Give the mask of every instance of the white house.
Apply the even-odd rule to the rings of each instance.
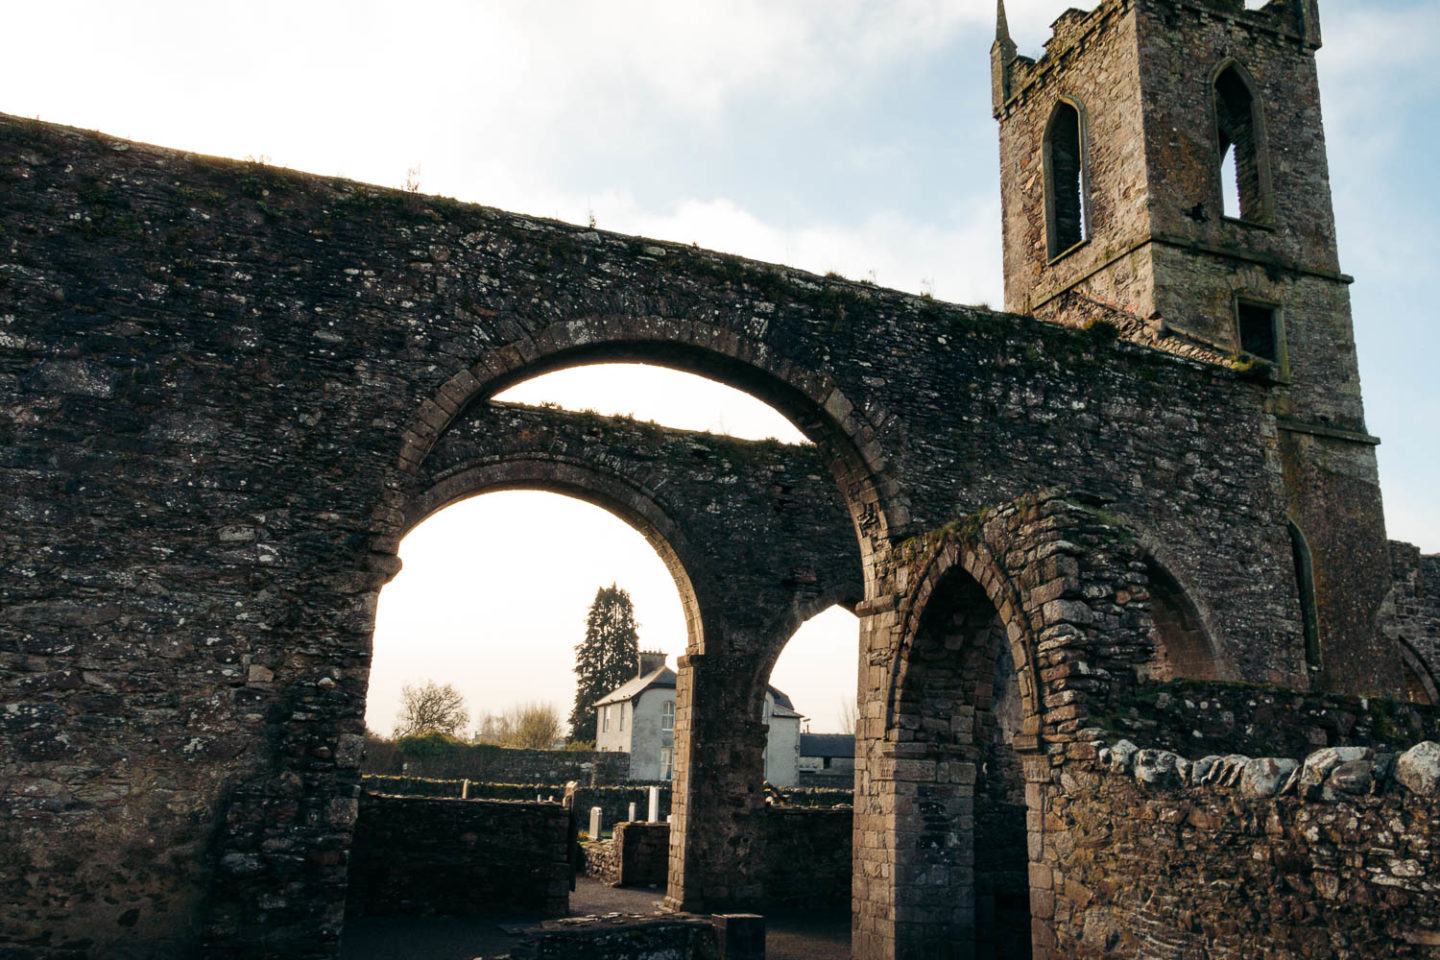
[[[597,701],[596,750],[630,753],[630,780],[668,780],[673,777],[676,692],[676,674],[665,665],[665,653],[641,652],[638,676]],[[783,692],[769,686],[765,697],[764,716],[769,728],[765,753],[765,779],[776,786],[795,786],[798,782],[801,716]]]

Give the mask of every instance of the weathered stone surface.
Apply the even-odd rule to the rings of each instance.
[[[1240,781],[1240,794],[1248,798],[1260,798],[1274,796],[1299,766],[1298,760],[1286,758],[1255,758],[1245,765]]]
[[[1189,765],[1174,753],[1148,749],[1140,749],[1134,756],[1134,776],[1138,783],[1164,788],[1182,785],[1186,781]]]
[[[1302,796],[1312,796],[1316,790],[1320,789],[1334,769],[1342,764],[1373,758],[1373,751],[1365,747],[1334,747],[1320,750],[1309,755],[1303,762],[1298,783],[1298,788]]]
[[[1281,462],[1302,544],[1315,573],[1310,660],[1325,669],[1328,688],[1383,696],[1399,687],[1402,670],[1398,650],[1374,629],[1374,619],[1392,585],[1372,439],[1365,433],[1346,276],[1340,270],[1323,137],[1315,56],[1320,30],[1313,2],[1249,9],[1219,0],[1109,0],[1061,15],[1039,61],[1020,56],[1007,36],[992,49],[993,108],[999,124],[1006,308],[1125,337],[1181,354],[1219,359],[1245,355],[1237,305],[1249,301],[1273,310],[1273,374],[1285,416],[1279,419]],[[1224,211],[1217,79],[1229,69],[1251,103],[1248,135],[1230,139],[1239,155],[1253,145],[1252,159],[1237,165],[1255,180],[1249,211]],[[1073,147],[1055,148],[1056,119],[1075,115]],[[1057,245],[1056,217],[1073,203],[1074,229]],[[1078,153],[1067,179],[1056,165],[1067,152]]]
[[[1370,792],[1375,782],[1375,765],[1369,760],[1361,759],[1340,763],[1329,773],[1322,788],[1322,798],[1328,801],[1335,801],[1343,795],[1360,795]]]
[[[1434,797],[1440,794],[1440,744],[1433,741],[1427,741],[1416,745],[1398,757],[1394,765],[1394,777],[1416,795]]]
[[[331,956],[337,948],[357,806],[360,735],[377,590],[399,569],[394,544],[422,515],[453,499],[505,486],[563,489],[607,507],[644,530],[675,572],[691,634],[679,678],[669,899],[680,907],[747,905],[765,894],[763,736],[755,699],[791,631],[829,602],[854,603],[862,622],[852,878],[856,956],[926,955],[958,941],[996,955],[1044,958],[1210,949],[1213,956],[1324,955],[1342,935],[1355,955],[1394,955],[1433,938],[1429,813],[1411,792],[1388,790],[1380,754],[1307,761],[1292,797],[1235,796],[1251,756],[1284,755],[1255,730],[1302,716],[1293,733],[1315,746],[1402,743],[1328,694],[1425,690],[1434,563],[1387,550],[1355,368],[1344,277],[1338,274],[1314,78],[1314,4],[1289,2],[1251,11],[1230,0],[1104,0],[1093,13],[1066,12],[1040,62],[999,56],[1008,298],[1078,330],[697,250],[249,164],[198,157],[0,116],[0,530],[0,606],[0,943],[23,956]],[[770,402],[816,442],[802,452],[506,408],[488,398],[539,372],[602,359],[662,362],[718,378]],[[1237,224],[1216,216],[1213,72],[1228,55],[1247,61],[1274,141],[1273,224]],[[1087,100],[1090,243],[1043,259],[1044,128],[1058,95]],[[1121,730],[1152,749],[1179,750],[1180,719],[1197,719],[1205,770],[1145,783],[1096,763],[1096,729]],[[1283,306],[1280,371],[1229,369],[1237,296]],[[1211,708],[1146,716],[1147,683],[1238,680]],[[1388,633],[1375,629],[1390,559],[1403,569]],[[1262,703],[1275,689],[1315,687],[1318,707]],[[1417,731],[1433,721],[1415,711],[1394,728]],[[1403,688],[1403,642],[1420,665]]]
[[[569,814],[559,804],[402,797],[366,793],[361,795],[350,859],[346,912],[372,916],[439,914],[461,916],[493,914],[510,908],[566,912],[570,879]]]
[[[1055,957],[1161,956],[1155,945],[1161,941],[1220,960],[1244,960],[1260,956],[1324,957],[1367,956],[1421,958],[1440,934],[1431,905],[1440,873],[1434,804],[1398,786],[1371,791],[1370,760],[1329,758],[1328,778],[1340,777],[1363,790],[1331,789],[1309,801],[1248,790],[1244,778],[1236,789],[1222,789],[1215,782],[1160,791],[1096,764],[1101,778],[1092,790],[1061,789],[1049,794],[1043,813],[1054,830],[1047,833],[1047,862],[1066,879],[1055,895]],[[1248,762],[1247,770],[1278,761],[1262,758]],[[1107,891],[1103,896],[1084,895],[1081,891]],[[1295,917],[1313,918],[1297,926]]]

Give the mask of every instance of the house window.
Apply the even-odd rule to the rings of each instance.
[[[669,747],[662,747],[660,750],[660,779],[668,781],[673,778],[673,750]]]
[[[661,726],[663,730],[671,730],[674,728],[675,716],[675,702],[671,700],[666,700],[662,705]]]
[[[1251,85],[1237,65],[1232,63],[1219,72],[1214,85],[1222,208],[1225,216],[1252,222],[1268,219],[1269,189],[1261,123]]]
[[[1043,159],[1045,176],[1048,255],[1052,260],[1086,239],[1082,121],[1079,109],[1071,102],[1061,101],[1054,108],[1043,140]]]
[[[624,732],[625,728],[626,703],[621,703],[619,707],[618,726],[618,732]]]
[[[1239,299],[1236,308],[1237,330],[1240,349],[1244,353],[1275,363],[1280,362],[1279,337],[1276,308]]]
[[[611,708],[607,704],[602,711],[602,732],[608,732],[610,727],[610,712]]]

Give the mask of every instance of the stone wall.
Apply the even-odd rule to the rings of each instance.
[[[1077,745],[1043,802],[1044,848],[1031,867],[1031,899],[1037,921],[1037,958],[1204,956],[1217,959],[1431,957],[1440,942],[1440,923],[1432,909],[1440,883],[1440,848],[1436,844],[1436,801],[1440,794],[1440,743],[1423,743],[1397,758],[1361,748],[1325,748],[1303,760],[1211,755],[1191,762],[1165,751],[1139,750],[1126,741],[1111,746]]]
[[[1440,555],[1422,555],[1416,546],[1392,541],[1390,545],[1394,586],[1388,602],[1383,623],[1386,636],[1402,644],[1407,658],[1407,677],[1413,699],[1440,706],[1440,624]]]
[[[581,859],[579,872],[583,875],[591,877],[613,885],[619,881],[620,869],[618,849],[614,838],[609,840],[589,841],[579,843]]]
[[[367,754],[361,768],[365,775],[455,780],[459,778],[500,783],[529,783],[562,784],[571,781],[586,785],[609,784],[626,780],[628,773],[628,757],[596,751],[514,749],[483,745],[460,745],[452,754],[431,765],[425,758],[406,757],[389,744],[378,745],[372,742],[367,745]]]
[[[606,830],[615,823],[629,820],[629,806],[634,803],[637,816],[648,816],[648,785],[641,784],[576,787],[577,811],[580,829],[586,829],[591,808],[597,806],[602,807],[602,821]],[[365,788],[377,792],[415,796],[460,798],[464,786],[461,780],[376,776],[366,776],[361,780]],[[534,801],[538,797],[547,802],[558,802],[564,798],[566,788],[563,783],[500,783],[471,781],[466,795],[471,799]],[[669,815],[671,802],[671,785],[666,783],[656,785],[659,790],[659,815],[662,821]]]
[[[771,806],[767,809],[765,832],[767,867],[765,878],[765,908],[848,908],[852,895],[852,839],[854,816],[851,808],[819,809]]]
[[[330,956],[338,946],[356,804],[376,592],[398,570],[394,544],[425,511],[464,495],[510,486],[564,489],[611,509],[643,530],[674,572],[692,631],[678,686],[675,824],[689,836],[670,873],[676,897],[688,904],[726,903],[758,889],[741,856],[763,833],[759,724],[747,725],[773,661],[805,616],[864,591],[867,636],[879,637],[903,611],[907,541],[1057,483],[1096,498],[1188,592],[1208,627],[1226,676],[1249,682],[1308,684],[1271,385],[1103,336],[704,251],[267,167],[201,157],[5,116],[0,120],[0,524],[26,533],[0,542],[0,850],[0,943],[43,956],[109,953]],[[720,379],[776,406],[816,442],[806,453],[724,440],[645,436],[633,426],[517,413],[486,402],[497,391],[539,372],[600,359],[657,360]],[[866,719],[882,737],[898,647],[880,642],[865,658]],[[1049,679],[1048,732],[1073,733],[1084,677]],[[845,548],[813,551],[794,531],[829,531],[847,519]],[[534,419],[535,430],[505,431],[506,417]],[[893,833],[896,809],[869,812]],[[1143,638],[1116,639],[1127,652],[1146,648]],[[865,756],[888,776],[897,761]]]
[[[435,914],[464,916],[492,913],[509,907],[562,914],[567,910],[570,878],[568,813],[558,804],[403,797],[363,793],[350,858],[347,913],[372,916]]]
[[[562,924],[546,924],[526,932],[521,942],[506,957],[493,960],[723,960],[715,925],[708,920],[696,918],[606,917],[566,921]]]
[[[671,830],[669,825],[664,823],[631,823],[618,823],[613,831],[619,870],[615,882],[618,886],[646,885],[664,885],[667,879]]]
[[[1278,756],[1301,756],[1325,746],[1367,746],[1393,753],[1420,740],[1440,740],[1440,709],[1391,700],[1346,697],[1332,694],[1308,694],[1276,688],[1197,681],[1178,681],[1171,683],[1145,682],[1111,712],[1091,717],[1086,723],[1111,734],[1158,748],[1189,754],[1207,752]]]
[[[847,808],[829,809],[770,806],[766,808],[764,842],[765,862],[759,873],[763,878],[765,894],[760,904],[764,909],[817,908],[845,908],[851,899],[853,811]],[[617,824],[615,840],[582,844],[585,874],[619,885],[664,883],[670,834],[669,824]]]

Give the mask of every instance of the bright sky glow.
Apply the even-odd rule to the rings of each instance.
[[[548,402],[573,410],[591,409],[599,413],[652,420],[674,428],[710,432],[757,440],[772,438],[788,443],[808,442],[794,426],[771,407],[733,388],[690,374],[648,365],[609,363],[569,369],[533,378],[497,395],[497,400],[535,405]]]
[[[4,5],[5,53],[0,59],[0,110],[204,153],[264,157],[276,164],[396,186],[417,166],[422,190],[500,207],[723,250],[965,302],[1002,303],[997,150],[988,76],[993,0],[737,0],[679,3],[662,0],[255,0],[239,5],[151,1],[49,0]],[[1434,424],[1440,421],[1440,326],[1434,315],[1435,250],[1440,249],[1440,186],[1424,159],[1440,154],[1440,70],[1432,49],[1440,18],[1435,0],[1321,0],[1326,45],[1318,55],[1342,266],[1358,279],[1351,291],[1369,429],[1384,439],[1379,454],[1390,536],[1440,551],[1440,504],[1432,490],[1440,459]],[[547,500],[507,507],[465,533],[447,512],[434,518],[456,535],[464,562],[446,567],[463,578],[448,591],[462,603],[422,631],[455,636],[447,652],[422,654],[414,632],[375,658],[377,691],[423,676],[459,677],[459,650],[524,649],[527,676],[570,669],[540,649],[570,651],[595,588],[614,580],[644,596],[638,560],[559,574],[583,556],[613,557],[629,528],[580,538],[580,520]],[[1008,0],[1011,28],[1023,54],[1038,56],[1049,24],[1071,0]],[[382,627],[414,580],[438,578],[421,555],[429,523],[405,541],[405,569],[382,598]],[[562,637],[500,621],[500,611],[563,607],[577,609]],[[739,433],[752,415],[665,388],[665,406],[711,409],[708,425]],[[471,694],[488,709],[538,697],[504,661],[486,661],[513,687]],[[646,644],[682,643],[659,600],[642,608]],[[519,583],[503,583],[471,562],[482,555],[530,573]],[[612,408],[588,386],[572,387],[578,407]],[[854,681],[853,639],[836,666]],[[546,548],[530,567],[517,553],[530,542]],[[378,701],[371,721],[387,730],[393,713]],[[824,713],[777,677],[803,712]],[[524,537],[503,523],[523,514]],[[556,519],[548,533],[533,525],[540,516]]]

